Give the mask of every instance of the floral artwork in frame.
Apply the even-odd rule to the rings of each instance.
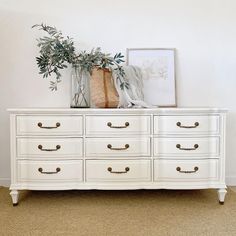
[[[143,86],[144,100],[149,104],[154,106],[165,107],[172,107],[176,106],[176,92],[175,69],[175,49],[163,49],[159,48],[149,49],[139,49],[136,48],[132,49],[127,49],[127,64],[140,67],[142,71],[143,77]]]

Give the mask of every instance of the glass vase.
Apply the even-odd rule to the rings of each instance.
[[[90,87],[89,89],[90,81],[90,75],[88,71],[82,70],[78,68],[73,68],[71,79],[71,108],[89,108],[90,106]]]

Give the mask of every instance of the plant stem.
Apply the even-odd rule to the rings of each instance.
[[[81,70],[74,68],[75,72],[75,77],[77,85],[76,87],[78,90],[74,95],[73,99],[71,100],[74,101],[76,107],[82,107],[82,104],[85,103],[85,107],[88,107],[89,105],[85,95],[85,90],[84,92],[85,88],[83,84],[82,85],[83,75],[84,77],[83,73],[85,73]]]

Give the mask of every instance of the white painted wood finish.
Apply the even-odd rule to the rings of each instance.
[[[218,160],[216,159],[212,160],[207,159],[203,160],[154,160],[154,180],[156,181],[175,182],[179,182],[183,181],[187,182],[212,181],[218,181],[219,176],[218,175],[218,168],[219,168],[218,164]],[[199,170],[195,171],[195,167],[199,168],[197,169]]]
[[[34,116],[35,115],[29,116],[17,116],[16,120],[17,124],[17,135],[71,135],[82,135],[83,127],[82,116],[55,116],[53,115],[49,116],[45,116],[42,114]]]
[[[19,190],[27,189],[36,190],[96,189],[200,189],[213,188],[218,189],[219,202],[223,203],[226,192],[225,177],[225,128],[226,110],[214,108],[170,108],[148,109],[61,109],[10,109],[11,137],[11,197],[14,205],[18,203]]]
[[[64,161],[60,160],[56,161],[51,161],[31,160],[21,160],[17,161],[17,181],[22,182],[42,182],[46,184],[49,182],[53,183],[58,181],[63,182],[79,182],[83,180],[83,165],[82,160],[72,161]],[[56,169],[59,168],[58,170]]]
[[[132,137],[126,138],[128,137],[125,137],[121,138],[87,138],[85,142],[86,150],[86,157],[118,157],[116,156],[123,157],[135,156],[138,157],[150,157],[150,138],[148,137],[140,137],[136,138]]]
[[[207,114],[209,115],[193,115],[186,116],[180,115],[176,116],[155,116],[154,119],[154,134],[207,134],[219,134],[220,128],[220,116],[218,115],[213,115]],[[184,126],[189,127],[193,127],[191,128],[185,128]],[[176,124],[179,122],[179,125]],[[196,122],[199,124],[195,124]],[[196,129],[195,127],[197,125]]]
[[[154,156],[169,156],[172,158],[185,158],[183,157],[192,158],[207,158],[205,157],[211,158],[209,157],[215,158],[219,157],[220,153],[220,138],[218,137],[191,137],[187,136],[189,137],[155,137],[154,140]]]
[[[48,137],[50,138],[17,138],[17,157],[20,158],[44,158],[48,157],[59,158],[74,158],[72,159],[78,158],[83,156],[83,139],[81,138],[54,138]]]
[[[91,182],[97,182],[118,181],[118,182],[125,181],[125,182],[134,181],[136,182],[141,181],[147,182],[151,181],[151,160],[86,160],[86,181]]]
[[[112,135],[146,135],[150,134],[150,116],[140,116],[142,115],[136,116],[125,116],[115,115],[117,116],[111,115],[103,115],[101,116],[86,116],[86,135],[107,136]],[[121,128],[116,128],[119,127]]]

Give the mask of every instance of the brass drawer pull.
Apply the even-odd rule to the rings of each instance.
[[[54,149],[44,149],[42,145],[38,145],[38,149],[40,149],[42,151],[48,151],[48,152],[52,151],[56,151],[60,149],[62,147],[60,145],[56,145],[56,148]]]
[[[57,167],[55,172],[45,172],[44,173],[43,168],[39,167],[41,168],[38,168],[38,171],[43,174],[56,174],[62,170],[58,167]]]
[[[180,123],[182,122],[177,122],[176,125],[181,128],[195,128],[199,126],[199,122],[195,122],[193,126],[185,126]]]
[[[129,126],[129,122],[125,122],[125,125],[123,126],[113,126],[111,122],[108,122],[107,125],[108,127],[113,128],[121,129],[122,128],[127,128]]]
[[[55,126],[50,127],[46,126],[42,126],[44,125],[40,122],[38,123],[38,127],[39,127],[43,129],[55,129],[61,126],[61,125],[58,121]]]
[[[115,148],[111,146],[113,145],[109,144],[108,143],[107,148],[109,148],[111,150],[126,150],[130,147],[129,144],[125,144],[125,147],[121,148]]]
[[[181,170],[181,167],[177,167],[176,170],[181,173],[194,173],[198,171],[199,169],[200,168],[196,166],[195,165],[194,170],[190,171],[185,171]]]
[[[198,144],[195,144],[193,148],[182,148],[180,144],[177,144],[176,147],[177,148],[180,150],[184,150],[188,151],[195,150],[200,147],[199,146]]]
[[[109,167],[107,169],[110,173],[119,174],[127,173],[130,169],[128,166],[127,168],[126,166],[125,171],[112,171],[112,169],[113,168]]]

